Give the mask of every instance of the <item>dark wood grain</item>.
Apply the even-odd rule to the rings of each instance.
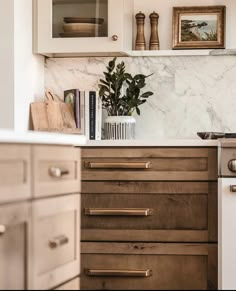
[[[204,230],[131,230],[112,230],[108,231],[107,229],[99,229],[93,228],[95,229],[82,229],[81,234],[81,241],[114,241],[118,242],[127,241],[153,242],[208,242],[208,231]]]
[[[93,182],[89,181],[82,181],[82,194],[98,194],[102,193],[113,194],[128,194],[133,193],[146,195],[145,194],[179,194],[207,194],[209,190],[209,183],[207,182],[175,182],[170,181],[166,182],[146,181],[135,181],[97,181]],[[217,183],[213,183],[217,188]]]
[[[145,148],[141,147],[117,148],[103,147],[105,148],[83,148],[82,153],[83,158],[82,169],[82,226],[81,239],[82,265],[81,286],[82,290],[198,290],[217,290],[217,148]],[[153,269],[153,276],[145,278],[88,277],[83,270],[87,268],[102,269]],[[84,215],[84,208],[153,208],[152,216],[142,217],[107,216],[103,217]],[[148,162],[152,165],[149,169],[89,169],[89,162],[109,162],[121,163]]]
[[[105,229],[109,230],[116,229],[145,230],[194,230],[207,230],[208,226],[208,216],[207,218],[208,209],[207,194],[197,195],[191,195],[187,194],[177,195],[172,194],[170,195],[151,194],[147,195],[137,194],[112,194],[82,194],[82,229],[91,229],[95,227],[98,229]],[[129,209],[136,208],[153,208],[153,215],[141,217],[137,216],[90,216],[85,214],[84,211],[87,208],[98,208],[107,209],[111,208],[120,209],[125,208]]]
[[[107,244],[96,246],[96,243],[92,243],[88,246],[82,244],[82,260],[81,289],[84,290],[206,290],[208,286],[208,277],[209,261],[208,257],[211,250],[212,246],[203,245],[169,244],[127,244],[126,246],[123,244],[112,245],[111,247]],[[85,275],[84,269],[151,269],[154,274],[150,277],[144,278],[90,277]],[[89,254],[89,247],[93,253]],[[94,249],[99,252],[94,254]],[[86,247],[86,255],[83,251]]]
[[[209,183],[208,200],[208,218],[209,242],[217,242],[218,238],[218,222],[217,224],[218,218],[218,190],[217,183]]]

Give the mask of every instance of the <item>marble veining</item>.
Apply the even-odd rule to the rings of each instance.
[[[124,60],[126,64],[127,70],[134,74],[138,73],[149,74],[154,73],[147,81],[146,90],[154,91],[154,95],[149,98],[147,103],[140,107],[141,111],[141,116],[137,116],[136,135],[137,139],[168,138],[174,139],[179,138],[196,138],[196,131],[213,131],[236,132],[236,60],[235,56],[220,56],[150,57],[138,57],[134,58],[130,57],[118,58],[118,60]],[[63,91],[72,88],[78,88],[81,90],[97,90],[99,78],[102,77],[102,73],[105,69],[107,62],[112,58],[102,57],[93,57],[89,58],[50,58],[46,60],[45,69],[46,73],[45,80],[45,89],[54,91],[59,97],[63,98]]]

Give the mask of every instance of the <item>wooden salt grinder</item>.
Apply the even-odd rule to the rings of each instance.
[[[158,27],[159,14],[155,12],[151,13],[149,17],[150,17],[151,27],[151,32],[149,48],[151,50],[159,50],[160,48],[159,44]]]
[[[136,17],[137,29],[137,34],[136,41],[135,50],[146,50],[146,44],[144,32],[145,14],[144,15],[141,11],[134,17]]]

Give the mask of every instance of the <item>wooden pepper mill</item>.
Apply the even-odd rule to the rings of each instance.
[[[134,17],[136,17],[137,29],[137,34],[136,41],[135,50],[146,50],[146,44],[144,32],[145,14],[144,15],[141,11]]]
[[[151,13],[149,17],[150,17],[151,27],[151,32],[149,48],[151,50],[159,50],[160,48],[159,44],[158,27],[159,14],[155,12]]]

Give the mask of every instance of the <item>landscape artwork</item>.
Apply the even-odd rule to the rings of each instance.
[[[173,37],[172,41],[173,45],[173,49],[215,49],[217,48],[221,49],[225,48],[225,34],[226,12],[226,6],[186,6],[184,7],[173,7]]]
[[[181,41],[185,42],[194,41],[217,41],[218,37],[217,32],[218,23],[218,19],[217,15],[210,15],[200,14],[198,15],[182,15],[180,18],[180,23],[181,27],[180,32],[180,37]]]

